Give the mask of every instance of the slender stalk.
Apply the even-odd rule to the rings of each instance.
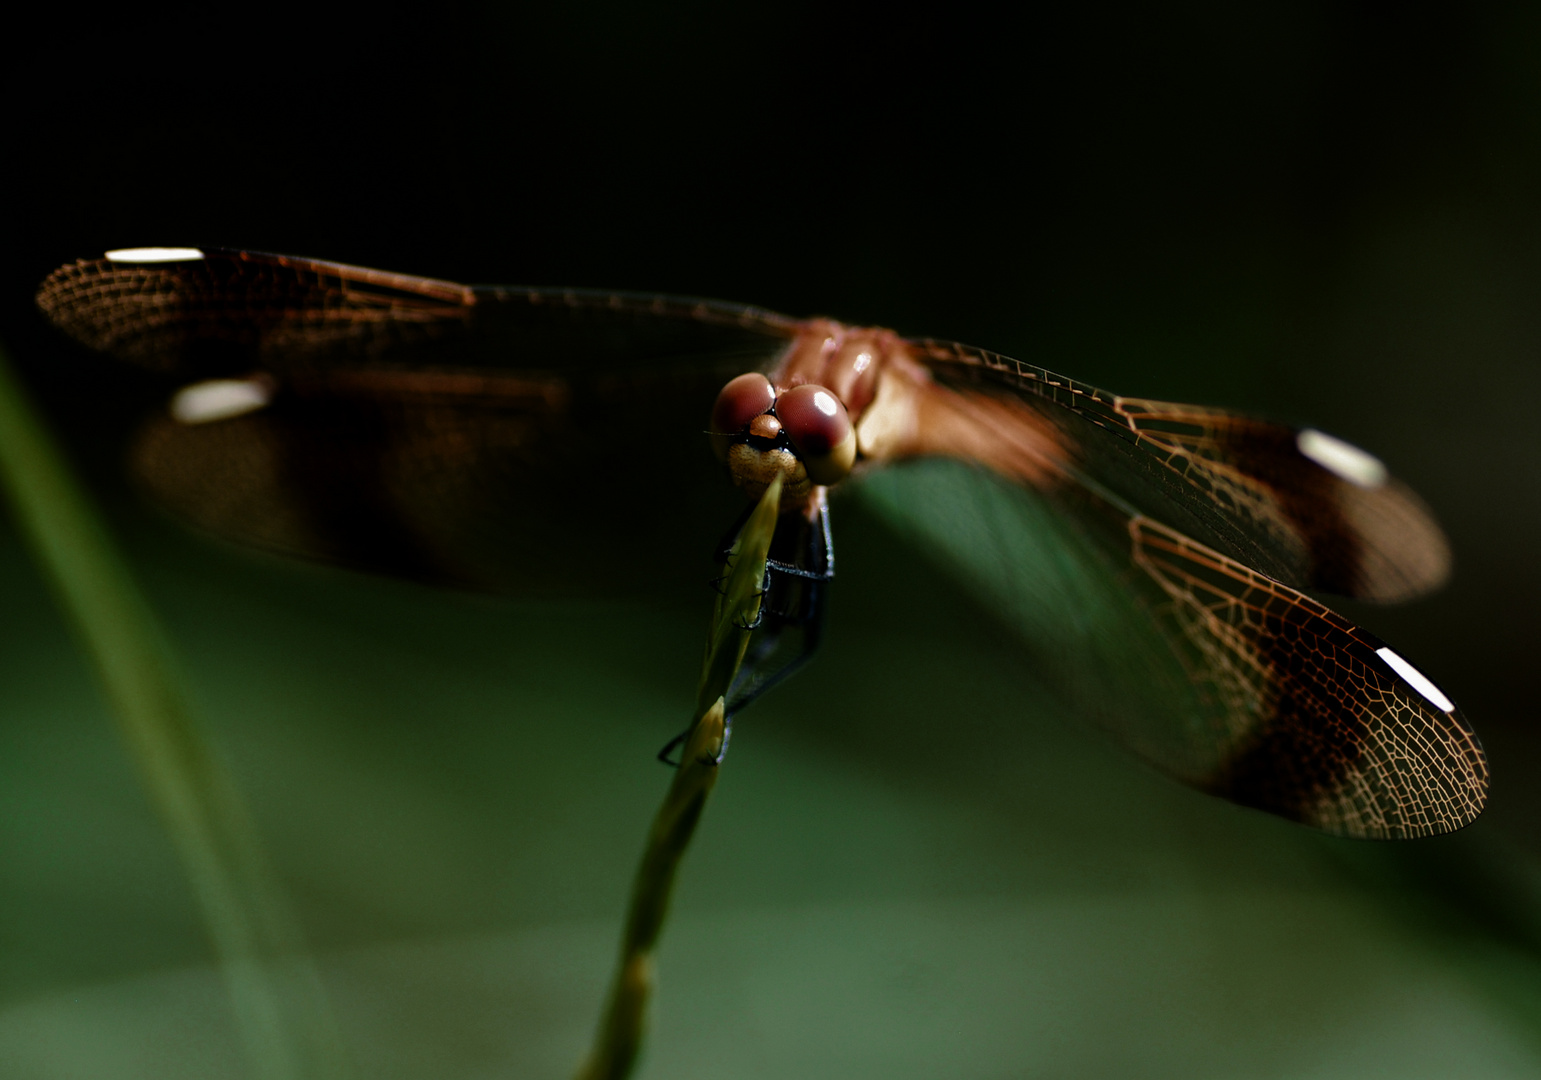
[[[719,773],[719,761],[725,738],[725,699],[753,632],[746,628],[758,613],[767,552],[776,522],[780,480],[774,481],[741,531],[730,557],[728,577],[716,604],[698,691],[696,711],[681,753],[681,763],[653,821],[631,895],[617,969],[593,1050],[577,1074],[578,1080],[621,1080],[632,1073],[645,1033],[647,1008],[655,984],[654,957],[677,872]]]
[[[252,1075],[264,1080],[347,1075],[348,1069],[318,978],[239,794],[195,723],[163,634],[88,499],[35,414],[0,349],[0,484],[18,525],[101,679],[116,726],[181,860],[216,954]]]

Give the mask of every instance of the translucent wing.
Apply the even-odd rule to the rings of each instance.
[[[1118,396],[1006,357],[953,343],[923,341],[911,343],[938,383],[966,394],[1006,395],[1023,406],[1022,423],[1048,425],[1068,452],[1070,469],[1150,519],[1174,528],[1225,555],[1296,588],[1312,588],[1375,601],[1400,601],[1438,587],[1448,577],[1450,554],[1443,533],[1421,501],[1369,454],[1320,432],[1294,429],[1216,409]]]
[[[584,290],[477,287],[302,258],[222,249],[137,249],[61,267],[43,281],[35,299],[45,315],[65,332],[93,349],[161,371],[190,378],[262,369],[282,375],[318,369],[559,371],[581,377],[665,362],[686,366],[701,359],[736,374],[775,355],[795,330],[795,321],[760,309],[705,300]],[[166,251],[186,256],[157,262],[135,259],[141,252],[158,261]]]
[[[164,502],[214,531],[281,550],[425,579],[529,588],[576,578],[608,588],[644,577],[682,585],[701,561],[678,538],[716,535],[738,501],[694,439],[721,384],[740,371],[773,366],[800,324],[767,312],[711,302],[559,290],[479,288],[307,260],[232,251],[181,252],[82,261],[51,274],[37,295],[44,313],[79,341],[165,374],[179,387],[180,416],[153,420],[135,451],[136,470]],[[1082,707],[1145,757],[1188,784],[1332,831],[1355,836],[1413,836],[1456,829],[1480,813],[1488,778],[1481,748],[1455,706],[1395,652],[1295,590],[1313,586],[1386,601],[1431,589],[1446,573],[1449,551],[1427,511],[1370,456],[1329,438],[1208,409],[1120,398],[989,353],[922,341],[915,398],[939,406],[918,450],[990,463],[1013,486],[956,463],[875,471],[869,493],[919,481],[930,488],[887,505],[959,563]],[[635,558],[617,562],[610,530],[620,521]]]
[[[1000,614],[1027,646],[1030,669],[1142,757],[1191,786],[1343,836],[1398,839],[1453,831],[1473,821],[1485,803],[1489,775],[1481,745],[1460,711],[1425,676],[1372,635],[1298,592],[1171,529],[1078,487],[1047,495],[957,462],[921,461],[874,473],[861,482],[865,499],[955,566],[988,607]]]
[[[604,587],[698,571],[706,549],[682,550],[678,537],[697,535],[709,546],[739,503],[698,438],[720,386],[733,375],[772,363],[792,332],[792,321],[755,309],[705,301],[563,290],[473,287],[317,261],[212,249],[169,261],[144,261],[134,253],[62,267],[40,286],[37,303],[51,320],[84,344],[165,374],[184,406],[194,393],[232,387],[251,410],[157,417],[149,423],[134,453],[135,470],[160,501],[211,531],[271,549],[419,579],[529,589],[577,578]],[[617,566],[606,522],[633,522],[635,560]]]

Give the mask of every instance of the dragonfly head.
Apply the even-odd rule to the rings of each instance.
[[[720,393],[712,413],[710,433],[715,452],[728,464],[734,483],[752,496],[758,496],[777,474],[784,478],[783,508],[801,506],[814,485],[834,485],[850,473],[856,459],[857,437],[845,406],[832,391],[809,382],[778,391],[764,375],[753,373],[734,378]]]

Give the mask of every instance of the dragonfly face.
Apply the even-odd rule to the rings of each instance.
[[[420,579],[526,588],[570,563],[592,574],[586,541],[609,520],[636,520],[640,564],[657,566],[723,521],[688,480],[712,464],[698,437],[703,425],[736,485],[754,494],[778,472],[787,484],[779,559],[792,605],[805,612],[832,570],[824,505],[828,486],[918,458],[950,458],[991,479],[995,499],[1037,500],[1064,517],[1127,602],[1127,621],[1154,645],[1138,658],[1161,708],[1135,701],[1084,710],[1139,754],[1186,784],[1345,836],[1406,837],[1452,831],[1474,820],[1485,802],[1489,773],[1480,743],[1452,701],[1399,653],[1303,593],[1306,588],[1379,601],[1405,600],[1439,586],[1449,571],[1449,546],[1424,505],[1371,455],[1319,431],[1296,430],[1217,409],[1122,397],[980,349],[710,301],[568,290],[467,286],[310,260],[236,251],[142,249],[62,266],[39,287],[40,309],[75,340],[166,377],[173,410],[149,422],[133,453],[134,471],[156,497],[204,528],[251,544]],[[618,472],[607,450],[612,432],[637,430],[640,402],[646,402],[647,475]],[[592,477],[603,517],[584,519],[568,487],[571,476]]]
[[[735,378],[721,391],[713,408],[710,432],[718,456],[728,463],[733,482],[757,498],[774,474],[783,476],[783,509],[803,505],[812,487],[834,485],[849,476],[859,454],[870,463],[891,456],[894,424],[889,401],[873,407],[885,371],[895,372],[903,346],[895,334],[885,330],[847,327],[828,319],[812,319],[799,324],[786,351],[769,375],[750,373]]]
[[[778,474],[784,481],[785,502],[789,508],[806,501],[814,485],[831,486],[848,476],[857,454],[856,434],[845,405],[829,389],[813,383],[777,389],[766,376],[754,372],[734,379],[720,394],[712,414],[711,436],[735,483],[753,497],[758,497]]]

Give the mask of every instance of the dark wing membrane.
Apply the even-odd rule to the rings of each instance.
[[[978,597],[1017,632],[1034,673],[1142,757],[1191,786],[1340,835],[1369,838],[1416,837],[1452,831],[1472,822],[1485,804],[1489,775],[1481,745],[1460,712],[1435,686],[1380,641],[1304,595],[1141,515],[1132,514],[1081,489],[1065,488],[1046,494],[961,463],[930,459],[876,472],[860,482],[867,500],[953,564]]]
[[[689,597],[710,574],[710,545],[744,500],[723,478],[703,437],[702,403],[687,382],[671,395],[668,384],[650,383],[639,420],[639,386],[574,387],[562,381],[496,377],[383,376],[370,371],[360,378],[290,379],[267,408],[215,422],[186,425],[165,414],[146,423],[133,450],[133,471],[157,502],[208,531],[267,549],[423,582],[535,594],[637,593],[664,588]]]
[[[1132,508],[1286,584],[1383,602],[1407,599],[1440,586],[1449,574],[1450,555],[1446,539],[1424,504],[1370,455],[1321,433],[1295,429],[1210,408],[1121,397],[1009,358],[953,343],[923,341],[911,343],[938,382],[957,389],[1009,394],[1032,408],[1064,436],[1078,478],[1111,494]]]
[[[227,373],[257,364],[282,366],[328,362],[340,354],[362,358],[399,349],[426,338],[438,339],[468,318],[475,305],[474,291],[455,284],[309,260],[238,251],[182,249],[197,257],[143,262],[117,257],[78,261],[52,272],[35,295],[39,308],[57,326],[90,348],[157,370],[194,377]]]
[[[1137,517],[1127,520],[1129,551],[1153,617],[1163,628],[1199,693],[1203,722],[1172,743],[1158,762],[1176,776],[1204,790],[1342,835],[1372,838],[1409,838],[1453,831],[1475,820],[1486,800],[1489,773],[1480,743],[1464,716],[1426,677],[1374,637],[1313,600],[1158,523]]]
[[[796,321],[760,309],[705,300],[580,290],[477,287],[314,260],[242,251],[205,249],[195,258],[164,262],[138,262],[122,259],[81,260],[50,273],[38,290],[36,301],[49,320],[89,347],[147,367],[192,378],[244,373],[255,367],[278,374],[353,367],[422,370],[510,369],[573,373],[586,378],[597,370],[661,363],[685,365],[705,359],[729,371],[724,356],[764,364],[795,331]]]
[[[478,288],[315,261],[231,251],[205,251],[200,258],[176,262],[84,261],[59,269],[41,285],[37,302],[50,319],[80,342],[170,376],[170,389],[231,376],[261,384],[270,401],[255,411],[192,424],[161,415],[148,424],[134,453],[134,470],[160,501],[208,530],[275,550],[428,581],[568,591],[575,580],[601,588],[675,578],[677,566],[696,578],[709,553],[686,538],[715,538],[741,501],[720,478],[703,433],[716,392],[731,376],[775,362],[795,324],[771,313],[706,301],[556,290]]]

